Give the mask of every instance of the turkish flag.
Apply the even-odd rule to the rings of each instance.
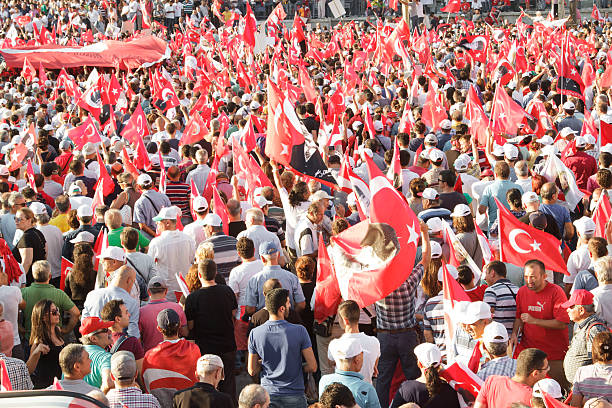
[[[538,138],[542,137],[548,130],[554,130],[554,125],[552,119],[548,113],[544,104],[540,99],[534,98],[529,103],[527,108],[527,112],[537,120],[537,124],[536,128],[535,133]],[[589,115],[587,110],[585,113],[585,119]]]
[[[249,2],[246,2],[246,14],[244,20],[245,21],[244,26],[244,30],[242,36],[244,43],[248,45],[252,48],[255,46],[255,37],[257,29],[257,24],[256,19],[252,10]]]
[[[447,112],[443,104],[440,99],[441,96],[438,95],[431,85],[427,95],[426,101],[423,107],[422,116],[422,121],[433,130],[440,128],[440,124],[443,120],[448,119]]]
[[[558,64],[558,70],[559,76],[557,86],[557,92],[564,95],[568,95],[578,97],[584,101],[584,90],[585,86],[576,66],[571,62],[570,58],[571,54],[569,46],[569,31],[566,34],[565,44],[562,51],[562,57]]]
[[[234,172],[240,178],[246,181],[246,185],[245,185],[248,196],[252,197],[255,189],[269,186],[272,187],[272,184],[259,165],[255,162],[253,157],[246,153],[246,152],[239,143],[235,143],[232,150],[234,167]]]
[[[504,262],[508,262],[518,266],[522,266],[528,261],[534,259],[542,260],[548,269],[569,275],[567,270],[567,266],[559,250],[560,246],[560,242],[552,235],[521,222],[502,204],[496,198],[496,203],[498,208],[499,232],[501,259]]]
[[[364,107],[362,116],[364,121],[365,127],[370,134],[371,139],[375,138],[375,134],[376,134],[374,127],[372,117],[368,106],[367,103]]]
[[[443,279],[442,281],[443,287],[444,321],[446,337],[446,350],[448,354],[452,348],[455,330],[458,325],[458,317],[455,312],[454,309],[458,302],[471,302],[471,300],[460,285],[450,274],[445,264],[443,262]]]
[[[9,155],[10,159],[9,166],[9,171],[13,171],[22,166],[23,161],[28,153],[28,148],[22,143],[18,143]]]
[[[600,79],[600,84],[599,82],[600,87],[604,88],[608,88],[612,86],[612,66],[608,66],[602,75]]]
[[[612,124],[610,124],[600,119],[601,144],[601,146],[604,146],[608,144],[608,143],[612,143]]]
[[[196,344],[181,338],[178,342],[162,342],[155,347],[147,351],[143,360],[142,375],[147,392],[155,389],[162,388],[184,389],[192,386],[198,381],[194,369],[196,362],[201,355],[199,347]]]
[[[342,298],[337,278],[321,233],[319,238],[319,242],[317,264],[317,279],[314,294],[315,298],[314,309],[314,317],[320,323],[328,317],[336,314],[338,306],[341,302]]]
[[[165,80],[161,82],[161,86],[157,92],[153,96],[154,101],[154,105],[156,106],[164,112],[172,108],[176,107],[180,105],[180,103],[174,89],[169,81]]]
[[[123,90],[120,86],[117,77],[113,74],[111,74],[106,93],[109,99],[109,103],[112,105],[116,105]]]
[[[29,23],[31,22],[31,17],[28,15],[25,15],[21,16],[17,16],[15,20],[18,25],[22,27],[23,27]]]
[[[6,365],[6,363],[4,359],[0,359],[0,391],[11,391],[13,390],[11,382]]]
[[[78,149],[82,149],[84,145],[88,142],[95,143],[101,143],[101,138],[96,127],[94,122],[90,115],[88,115],[87,119],[80,125],[68,131],[68,137],[73,141],[75,145]]]
[[[587,61],[586,60],[584,66],[582,70],[581,77],[586,88],[587,87],[593,85],[596,77],[595,71],[591,62]]]
[[[195,143],[203,139],[208,132],[209,131],[206,126],[203,120],[198,112],[191,116],[184,130],[181,138],[178,145],[183,145]]]
[[[593,3],[593,7],[591,15],[594,19],[600,22],[603,22],[603,18],[600,12],[595,3]]]
[[[96,208],[104,205],[104,190],[109,189],[105,185],[109,183],[102,178],[97,181],[95,186],[95,190],[91,207],[93,212],[95,213]]]
[[[309,75],[306,69],[303,65],[299,65],[299,78],[300,86],[302,87],[302,91],[309,102],[314,103],[317,97],[317,92],[316,92]]]
[[[23,65],[22,74],[21,74],[25,80],[31,83],[37,76],[36,70],[35,68],[32,64],[27,58],[28,57],[24,57],[24,61]]]
[[[494,96],[493,107],[491,115],[491,127],[495,132],[502,133],[506,133],[512,135],[516,135],[518,126],[522,121],[526,113],[506,92],[503,86],[498,86]]]
[[[246,124],[245,125],[243,133],[240,140],[241,144],[245,147],[246,152],[252,152],[256,147],[256,136],[253,124],[253,119],[254,115],[250,114]]]
[[[476,61],[480,62],[484,64],[487,62],[487,51],[489,46],[490,40],[490,36],[486,35],[466,35],[459,41],[458,45],[464,48],[471,57]]]
[[[140,173],[130,158],[125,148],[123,148],[121,152],[121,159],[124,169],[131,174],[134,179],[136,179]]]
[[[596,208],[593,214],[592,218],[595,223],[596,227],[595,236],[606,238],[605,231],[606,223],[610,220],[612,220],[612,206],[610,202],[609,196],[606,194],[602,194],[599,200]]]
[[[190,179],[190,209],[192,217],[194,221],[197,220],[197,215],[193,208],[193,202],[196,197],[201,196],[195,184],[195,183],[194,178]]]
[[[466,117],[470,120],[471,132],[477,136],[478,143],[481,145],[485,145],[488,137],[488,127],[489,121],[485,113],[482,105],[474,87],[472,85],[468,91],[468,95],[466,101]]]
[[[500,85],[504,86],[509,83],[516,74],[516,73],[512,65],[506,58],[501,58],[495,68],[493,75],[493,82],[499,82],[499,86]],[[498,86],[497,89],[502,88],[503,90],[503,87]]]
[[[37,193],[38,193],[38,191],[35,182],[35,176],[31,159],[28,158],[27,162],[26,171],[27,180],[30,187]]]
[[[149,134],[148,123],[145,115],[140,104],[139,103],[136,109],[130,118],[128,122],[122,131],[121,135],[133,144],[137,144],[137,141],[140,140]]]
[[[457,361],[445,369],[440,372],[440,377],[444,378],[450,386],[458,392],[463,397],[461,398],[475,399],[480,391],[484,381],[465,365],[461,362]],[[469,393],[474,398],[470,398],[465,392]]]
[[[456,13],[461,10],[461,1],[459,0],[450,0],[448,4],[439,10],[442,12],[451,13]]]
[[[97,118],[99,118],[102,111],[102,107],[101,90],[97,82],[89,87],[81,96],[77,101],[77,105],[86,110],[92,114]]]
[[[97,160],[99,164],[99,176],[98,183],[104,181],[104,185],[103,192],[105,196],[112,194],[114,190],[115,186],[113,180],[109,174],[107,170],[104,162],[100,156],[99,152],[96,152],[97,156]]]
[[[221,218],[222,222],[223,232],[224,230],[225,235],[229,235],[229,214],[226,206],[220,196],[216,185],[212,185],[212,190],[213,194],[212,195],[213,213],[217,214]]]
[[[333,252],[332,256],[341,293],[343,299],[351,299],[356,301],[360,307],[365,307],[385,297],[400,286],[412,272],[420,231],[418,219],[402,196],[395,190],[390,182],[367,155],[366,162],[370,177],[369,185],[372,195],[370,206],[370,219],[362,222],[344,231],[331,239],[342,250]]]
[[[72,262],[67,259],[63,257],[62,256],[61,263],[61,271],[60,286],[60,290],[64,291],[65,287],[65,282],[67,274],[72,270],[73,266],[73,262]]]

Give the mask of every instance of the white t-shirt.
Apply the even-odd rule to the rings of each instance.
[[[174,18],[174,7],[172,3],[166,3],[164,6],[165,18],[172,19]]]
[[[18,287],[10,286],[0,286],[0,298],[4,304],[3,316],[5,320],[10,321],[13,326],[14,345],[20,345],[20,340],[18,330],[17,318],[18,314],[18,305],[23,300],[21,291]]]
[[[246,306],[246,292],[248,283],[250,278],[262,270],[264,265],[260,259],[256,259],[255,261],[249,262],[244,262],[231,270],[228,281],[228,285],[234,292],[238,294],[237,298],[238,308],[236,312],[236,319],[240,319],[241,306]]]
[[[339,338],[351,338],[359,340],[360,343],[364,351],[363,360],[363,364],[360,372],[363,376],[365,381],[371,384],[375,365],[377,360],[380,356],[380,345],[379,340],[375,337],[367,335],[363,333],[345,333]],[[334,339],[329,343],[328,352],[328,360],[335,361],[338,366],[338,362],[332,357],[338,345],[338,339]]]

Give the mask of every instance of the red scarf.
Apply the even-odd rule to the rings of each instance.
[[[19,278],[23,273],[18,262],[17,262],[10,249],[6,243],[4,239],[0,238],[0,258],[4,261],[5,269],[5,273],[7,274],[8,280],[7,284],[11,285],[11,282],[19,282]]]

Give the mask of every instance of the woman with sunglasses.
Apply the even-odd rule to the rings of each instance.
[[[28,286],[33,282],[32,271],[31,267],[33,263],[39,260],[45,260],[47,256],[46,240],[42,232],[35,228],[35,217],[33,211],[26,207],[22,207],[16,212],[15,219],[16,228],[24,232],[13,250],[13,254],[26,272],[26,281]]]
[[[36,303],[32,311],[32,315],[31,319],[32,323],[30,339],[31,352],[28,360],[26,364],[31,375],[33,384],[35,389],[43,389],[49,387],[53,382],[55,377],[61,378],[62,373],[59,363],[59,355],[64,346],[64,342],[58,325],[60,321],[60,310],[51,300],[45,299]]]

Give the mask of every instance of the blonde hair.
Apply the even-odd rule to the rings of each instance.
[[[214,247],[212,243],[208,242],[202,242],[198,247],[196,250],[195,259],[196,257],[196,263],[198,263],[206,259],[214,259]]]

